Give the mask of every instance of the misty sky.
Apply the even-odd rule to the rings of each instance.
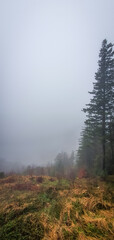
[[[89,100],[88,90],[92,90],[92,83],[94,80],[94,75],[97,70],[98,55],[101,47],[101,42],[105,37],[110,42],[114,43],[114,0],[9,0],[0,0],[0,157],[10,161],[18,161],[27,164],[34,163],[39,164],[51,161],[55,158],[58,152],[64,151],[69,152],[77,149],[80,132],[84,124],[85,115],[81,110]]]

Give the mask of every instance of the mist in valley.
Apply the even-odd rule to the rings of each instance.
[[[99,0],[94,1],[88,0],[84,1],[76,0],[61,0],[57,1],[47,0],[42,1],[32,0],[9,1],[5,0],[0,2],[0,10],[1,8],[0,21],[1,34],[0,41],[0,79],[1,83],[0,92],[0,156],[1,170],[19,169],[19,166],[36,165],[44,166],[53,162],[59,152],[67,152],[70,157],[72,150],[76,153],[79,143],[80,133],[84,125],[85,115],[81,110],[90,99],[88,92],[92,90],[95,72],[98,70],[98,56],[102,41],[106,38],[110,42],[114,43],[114,33],[113,29],[114,17],[114,0]]]

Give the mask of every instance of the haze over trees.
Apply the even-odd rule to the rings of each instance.
[[[114,110],[114,58],[113,43],[108,43],[105,38],[102,43],[102,47],[101,47],[99,55],[98,68],[97,72],[95,74],[95,81],[93,84],[93,91],[88,93],[92,95],[92,97],[89,104],[86,104],[86,107],[82,109],[86,114],[85,127],[82,131],[78,152],[77,156],[78,160],[78,166],[84,166],[90,171],[97,173],[101,171],[105,172],[112,173],[114,168]]]
[[[81,133],[81,137],[77,154],[77,158],[76,158],[73,150],[70,156],[65,151],[58,153],[53,163],[46,166],[29,166],[23,170],[25,174],[47,175],[61,177],[62,176],[69,178],[74,179],[76,175],[80,169],[86,169],[89,174],[99,174],[107,172],[108,174],[112,174],[114,170],[114,56],[113,45],[112,43],[108,43],[106,39],[104,39],[99,54],[98,69],[95,75],[95,81],[93,84],[93,90],[89,93],[92,97],[89,104],[86,104],[86,107],[82,109],[86,114],[85,126]],[[11,167],[7,166],[7,161],[1,159],[0,163],[1,163],[0,171],[4,171],[7,172]],[[18,165],[14,165],[14,170],[18,169]]]
[[[10,0],[0,0],[0,7],[1,11],[0,18],[0,91],[0,207],[0,240],[114,240],[114,219],[113,215],[114,209],[114,88],[114,30],[114,0],[42,0]]]

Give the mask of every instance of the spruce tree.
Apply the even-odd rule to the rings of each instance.
[[[85,106],[88,106],[82,110],[87,113],[87,118],[85,122],[86,126],[86,129],[88,126],[89,130],[89,136],[94,139],[97,137],[101,141],[102,145],[102,168],[104,172],[106,168],[106,144],[110,142],[110,148],[112,153],[111,157],[113,161],[113,155],[114,139],[113,135],[114,131],[114,57],[113,44],[111,43],[108,44],[106,39],[104,39],[102,43],[102,46],[99,54],[98,69],[96,73],[95,74],[95,80],[96,80],[93,84],[93,91],[89,92],[92,96],[91,102]]]

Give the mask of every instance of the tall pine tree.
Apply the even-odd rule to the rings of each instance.
[[[113,159],[114,155],[114,102],[114,57],[113,44],[111,43],[108,44],[106,39],[104,39],[102,43],[102,46],[99,55],[98,68],[98,70],[95,74],[95,80],[96,80],[93,84],[93,91],[89,92],[92,96],[90,103],[85,106],[87,107],[82,110],[87,114],[86,116],[87,118],[85,122],[86,126],[89,130],[89,137],[92,139],[94,144],[96,137],[102,144],[102,168],[104,172],[106,168],[106,153],[107,147],[110,143],[111,159],[110,163],[112,164]]]

